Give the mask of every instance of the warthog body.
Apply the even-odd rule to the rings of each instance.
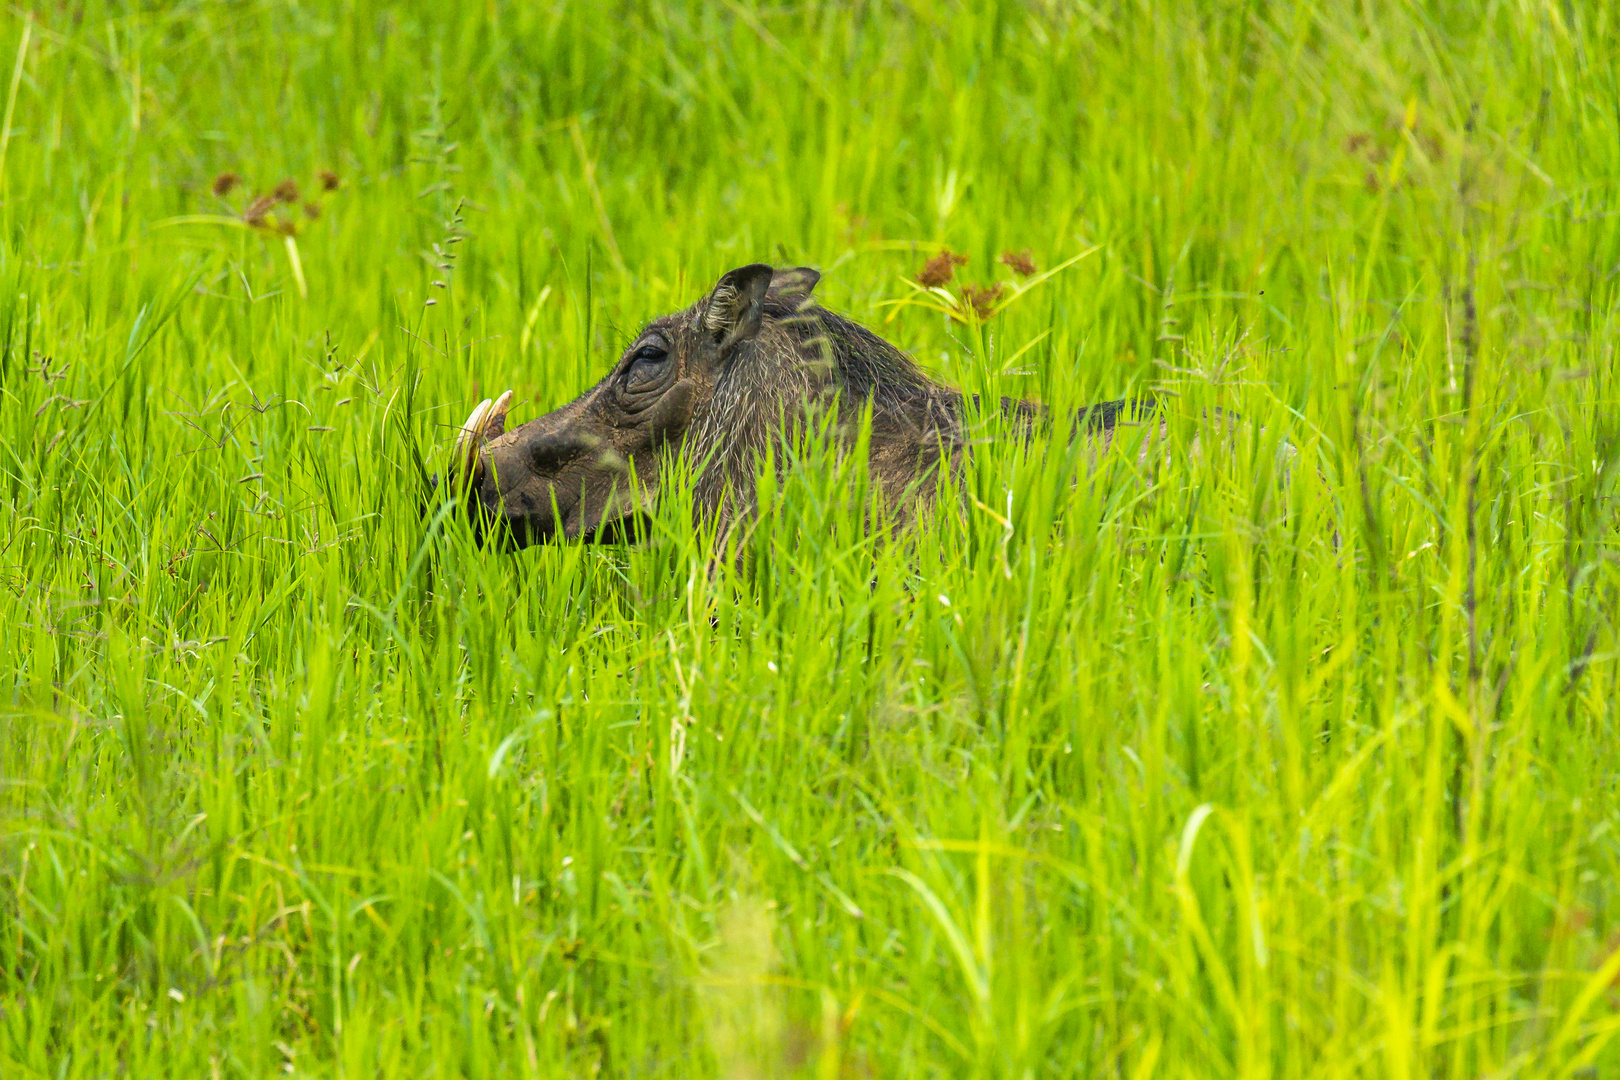
[[[820,274],[807,268],[779,270],[756,264],[729,271],[697,304],[649,323],[633,340],[605,379],[569,404],[509,431],[505,423],[511,392],[477,406],[458,437],[451,481],[464,487],[480,521],[496,524],[496,533],[518,547],[559,536],[592,538],[619,533],[656,498],[664,483],[663,466],[678,451],[697,465],[695,501],[700,511],[728,524],[754,510],[757,469],[769,450],[780,464],[784,440],[836,402],[841,414],[840,436],[854,443],[853,418],[870,408],[870,472],[896,516],[903,519],[941,466],[958,467],[967,445],[962,394],[929,380],[909,356],[861,326],[818,305],[812,294]],[[1087,409],[1079,423],[1086,436],[1106,447],[1119,419],[1132,411],[1127,402],[1108,402]],[[1003,411],[1029,423],[1040,414],[1038,406],[1004,398]]]

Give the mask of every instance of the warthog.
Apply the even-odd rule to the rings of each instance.
[[[574,401],[511,430],[505,428],[512,392],[479,403],[458,434],[449,481],[464,486],[476,522],[519,547],[557,537],[620,537],[660,494],[667,463],[677,451],[696,464],[694,500],[700,511],[729,524],[753,511],[760,461],[769,449],[783,463],[782,443],[835,401],[843,419],[838,435],[852,446],[856,428],[847,420],[870,409],[870,473],[899,520],[929,493],[940,466],[959,467],[967,445],[963,394],[931,381],[905,353],[861,326],[818,305],[812,293],[821,275],[808,267],[780,270],[756,263],[732,270],[693,306],[650,322],[634,339],[605,378]],[[1077,429],[1104,449],[1112,440],[1117,422],[1147,407],[1114,400],[1084,410]],[[1003,398],[1002,411],[1028,425],[1040,415],[1039,406]]]

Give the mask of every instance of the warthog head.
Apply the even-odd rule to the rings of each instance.
[[[817,305],[812,294],[820,275],[809,268],[777,270],[759,263],[731,270],[693,306],[650,322],[629,344],[607,376],[573,402],[511,430],[505,430],[511,392],[476,406],[457,438],[450,481],[467,495],[474,517],[504,542],[522,546],[559,536],[597,538],[622,534],[656,499],[665,481],[663,470],[677,451],[696,466],[695,498],[700,510],[726,521],[753,510],[760,458],[835,400],[846,419],[871,410],[870,468],[886,497],[902,511],[942,462],[955,465],[964,447],[961,394],[931,382],[904,353],[864,328]],[[1115,409],[1106,406],[1091,425],[1112,427]],[[1009,401],[1003,407],[1030,416],[1032,407]],[[845,420],[838,434],[852,441],[854,426]]]

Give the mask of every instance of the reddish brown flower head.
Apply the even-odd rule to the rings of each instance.
[[[273,196],[261,195],[254,198],[243,211],[242,217],[249,225],[258,225],[262,224],[266,215],[276,204],[277,200]]]
[[[996,302],[1003,293],[1005,287],[1001,282],[985,286],[964,285],[961,290],[963,304],[972,310],[977,319],[982,322],[991,317]]]
[[[306,202],[302,208],[307,218],[311,220],[318,220],[321,215],[321,208],[319,204],[315,202]]]
[[[299,197],[299,191],[295,182],[290,179],[284,179],[275,188],[272,194],[277,201],[291,203],[298,201]]]
[[[298,230],[296,223],[290,220],[284,220],[278,222],[276,230],[279,234],[288,237],[296,237]]]
[[[963,265],[968,261],[968,257],[945,248],[927,261],[916,276],[917,282],[927,288],[934,288],[944,285],[954,277],[955,267]]]
[[[319,179],[323,191],[331,191],[337,189],[340,183],[340,179],[335,172],[329,170],[325,170],[319,173]]]
[[[218,174],[213,181],[211,187],[214,195],[223,197],[229,194],[240,182],[240,177],[234,172],[226,171]]]
[[[1007,266],[1016,274],[1022,277],[1028,277],[1036,273],[1038,268],[1034,261],[1032,252],[1027,248],[1020,251],[1005,251],[999,256],[998,261]]]

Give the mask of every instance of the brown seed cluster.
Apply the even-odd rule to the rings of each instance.
[[[1419,157],[1431,165],[1437,165],[1445,161],[1447,153],[1443,134],[1414,116],[1410,124],[1399,116],[1392,116],[1380,128],[1352,133],[1343,139],[1342,151],[1363,168],[1362,184],[1369,193],[1379,193],[1388,181],[1389,173],[1383,166],[1389,161],[1396,146],[1409,139],[1418,149]],[[1417,182],[1409,169],[1399,182],[1405,187]]]
[[[963,285],[961,289],[962,305],[967,309],[971,309],[977,319],[982,322],[990,318],[994,313],[995,304],[1005,291],[1005,283],[997,282],[986,286]]]
[[[956,297],[950,303],[951,317],[961,321],[985,322],[997,314],[1003,299],[1011,292],[1015,295],[1030,284],[1020,285],[1008,279],[984,284],[958,283]],[[944,247],[926,262],[914,277],[915,283],[929,289],[938,289],[955,280],[957,269],[968,263],[968,256]],[[995,260],[1021,279],[1030,279],[1040,271],[1030,248],[1004,250]]]
[[[940,287],[952,280],[956,268],[967,263],[968,257],[945,248],[926,262],[916,276],[916,281],[925,287],[932,288]]]
[[[295,238],[301,227],[297,210],[301,208],[303,224],[319,221],[323,212],[321,195],[337,190],[341,184],[340,177],[329,169],[317,173],[314,187],[318,187],[321,194],[303,201],[299,184],[291,178],[282,179],[267,193],[256,194],[241,208],[240,215],[242,221],[253,228],[277,235]],[[215,196],[224,199],[244,183],[242,177],[235,172],[227,171],[218,174],[209,186]],[[282,206],[288,207],[286,211],[277,211]]]
[[[263,225],[267,216],[278,202],[274,197],[266,195],[255,196],[242,211],[242,218],[250,225],[258,226]]]
[[[1004,251],[998,258],[998,262],[1008,267],[1016,274],[1021,277],[1028,277],[1034,275],[1038,269],[1030,249],[1026,248],[1019,251]]]

